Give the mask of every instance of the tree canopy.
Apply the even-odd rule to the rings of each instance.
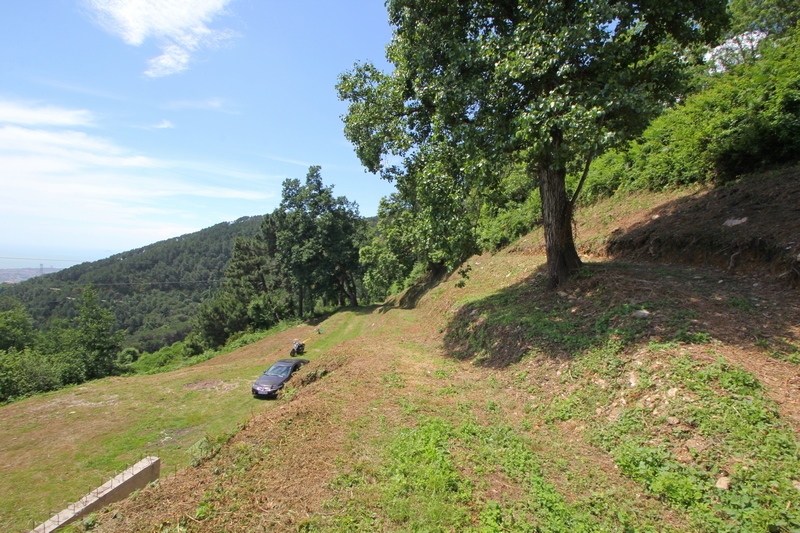
[[[252,237],[240,237],[235,241],[232,257],[225,274],[226,282],[213,299],[203,304],[196,321],[196,331],[203,344],[214,347],[223,344],[233,334],[244,330],[270,327],[284,318],[303,317],[319,301],[329,305],[357,305],[357,286],[360,282],[359,248],[364,237],[366,222],[359,216],[357,204],[333,195],[333,187],[323,185],[320,166],[311,166],[304,183],[297,179],[288,179],[283,182],[282,200],[278,208],[263,217],[258,234]]]
[[[365,168],[397,183],[401,195],[424,214],[426,204],[438,207],[429,211],[431,225],[439,214],[446,211],[460,220],[471,213],[470,196],[495,188],[499,169],[514,161],[520,162],[540,191],[550,285],[556,286],[581,266],[572,238],[571,219],[574,200],[567,195],[565,181],[567,170],[588,165],[594,155],[641,132],[648,120],[681,96],[684,62],[690,45],[716,40],[726,22],[726,0],[660,2],[507,0],[478,2],[406,0],[390,0],[387,5],[394,32],[386,53],[395,70],[385,74],[369,63],[359,64],[341,76],[337,87],[341,98],[350,102],[344,128]],[[447,231],[453,243],[464,233],[456,222],[438,228]],[[451,246],[450,252],[463,252],[463,247]]]

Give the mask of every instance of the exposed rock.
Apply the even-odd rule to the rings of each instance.
[[[730,486],[730,478],[726,476],[724,476],[717,479],[715,487],[722,490],[728,490]]]
[[[742,224],[747,222],[748,218],[746,217],[742,217],[744,218],[737,219],[733,218],[726,220],[723,224],[724,227],[730,227]]]
[[[672,398],[676,398],[678,390],[677,388],[673,387],[674,388],[670,388],[667,392],[667,397]]]

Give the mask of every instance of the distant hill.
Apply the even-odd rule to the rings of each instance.
[[[115,255],[98,261],[83,263],[54,273],[36,277],[19,283],[0,286],[0,296],[12,296],[22,301],[38,327],[46,327],[53,319],[70,318],[76,315],[75,300],[86,285],[92,284],[115,315],[118,328],[126,332],[125,345],[152,352],[183,338],[190,331],[191,321],[201,302],[210,296],[222,280],[225,268],[231,256],[234,239],[238,236],[252,236],[258,232],[262,216],[240,218],[234,222],[224,222],[194,233],[188,234]]]
[[[62,269],[56,268],[12,268],[10,269],[0,269],[0,283],[17,283],[45,274],[49,274],[57,272]]]

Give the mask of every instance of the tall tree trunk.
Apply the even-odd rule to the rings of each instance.
[[[302,319],[304,314],[304,308],[303,304],[304,296],[304,288],[302,284],[298,284],[298,300],[299,318]]]
[[[346,273],[346,282],[350,289],[347,293],[350,300],[350,304],[353,308],[358,306],[357,295],[357,290],[354,279],[350,273]]]
[[[542,164],[538,168],[539,187],[541,196],[543,221],[547,260],[548,280],[548,287],[554,288],[565,281],[580,268],[582,264],[575,247],[572,232],[572,209],[567,197],[565,182],[566,168],[554,168],[550,165]]]

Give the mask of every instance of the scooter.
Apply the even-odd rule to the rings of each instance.
[[[293,347],[290,352],[290,356],[293,357],[297,355],[301,355],[305,353],[305,345],[303,342],[295,341]]]

